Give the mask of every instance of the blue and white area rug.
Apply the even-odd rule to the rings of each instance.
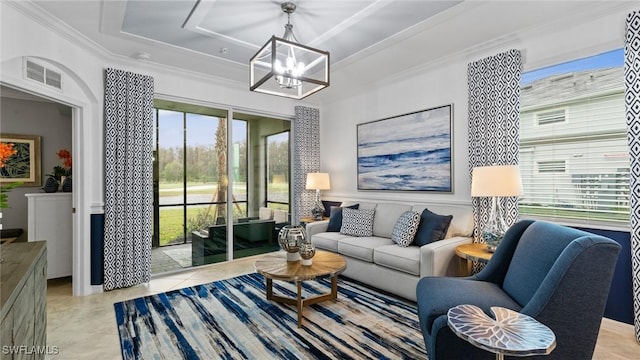
[[[265,295],[265,281],[262,275],[253,273],[230,279],[121,302],[114,304],[122,352],[124,359],[357,359],[427,359],[415,304],[377,292],[346,279],[339,279],[338,285],[339,291],[337,303],[330,300],[303,308],[303,328],[297,328],[297,314],[295,306],[267,301]],[[331,280],[324,278],[317,281],[303,281],[303,296],[307,297],[329,292]],[[273,281],[274,293],[295,298],[295,283]]]

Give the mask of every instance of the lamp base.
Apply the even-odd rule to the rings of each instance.
[[[311,211],[312,216],[314,220],[322,220],[323,218],[324,212],[324,208],[322,207],[314,207]]]
[[[316,190],[316,197],[314,206],[311,210],[312,217],[317,221],[322,220],[323,220],[323,216],[325,211],[325,209],[321,201],[320,200],[319,194],[319,190]]]
[[[482,230],[482,237],[487,245],[487,250],[492,253],[495,252],[503,238],[508,228],[503,218],[501,210],[497,202],[497,197],[493,197],[492,200],[490,213],[487,221]]]

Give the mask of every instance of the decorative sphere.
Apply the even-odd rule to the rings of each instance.
[[[305,260],[311,259],[315,254],[316,251],[315,248],[311,242],[303,242],[300,246],[299,252],[302,259]]]
[[[306,232],[304,227],[300,225],[286,225],[280,230],[278,238],[278,242],[281,248],[286,251],[290,253],[296,253],[299,251],[300,245],[305,242],[306,236]]]

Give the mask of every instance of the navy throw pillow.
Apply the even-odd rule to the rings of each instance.
[[[420,218],[420,223],[414,237],[413,245],[421,246],[444,239],[453,216],[451,215],[444,216],[432,212],[427,209],[424,209]]]
[[[331,213],[331,209],[334,207],[339,207],[341,204],[341,202],[334,201],[330,201],[322,200],[323,208],[324,206],[325,211],[323,215],[325,217],[330,217]]]
[[[343,215],[342,213],[343,207],[331,207],[331,212],[329,222],[327,229],[327,232],[340,232],[342,225],[342,221]],[[358,209],[360,204],[355,204],[347,207],[353,209]]]

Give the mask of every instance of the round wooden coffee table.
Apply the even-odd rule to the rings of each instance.
[[[297,306],[298,318],[298,326],[300,329],[302,322],[302,312],[304,306],[313,304],[327,300],[337,301],[337,276],[346,269],[346,261],[343,256],[335,253],[318,250],[313,258],[312,265],[308,266],[302,265],[300,261],[287,262],[286,257],[286,252],[280,252],[264,256],[254,264],[256,271],[261,274],[266,278],[266,299],[274,301]],[[302,281],[311,280],[321,276],[331,276],[331,292],[308,298],[302,298]],[[273,294],[273,289],[272,284],[273,280],[290,281],[295,281],[297,288],[297,297],[294,299]]]

